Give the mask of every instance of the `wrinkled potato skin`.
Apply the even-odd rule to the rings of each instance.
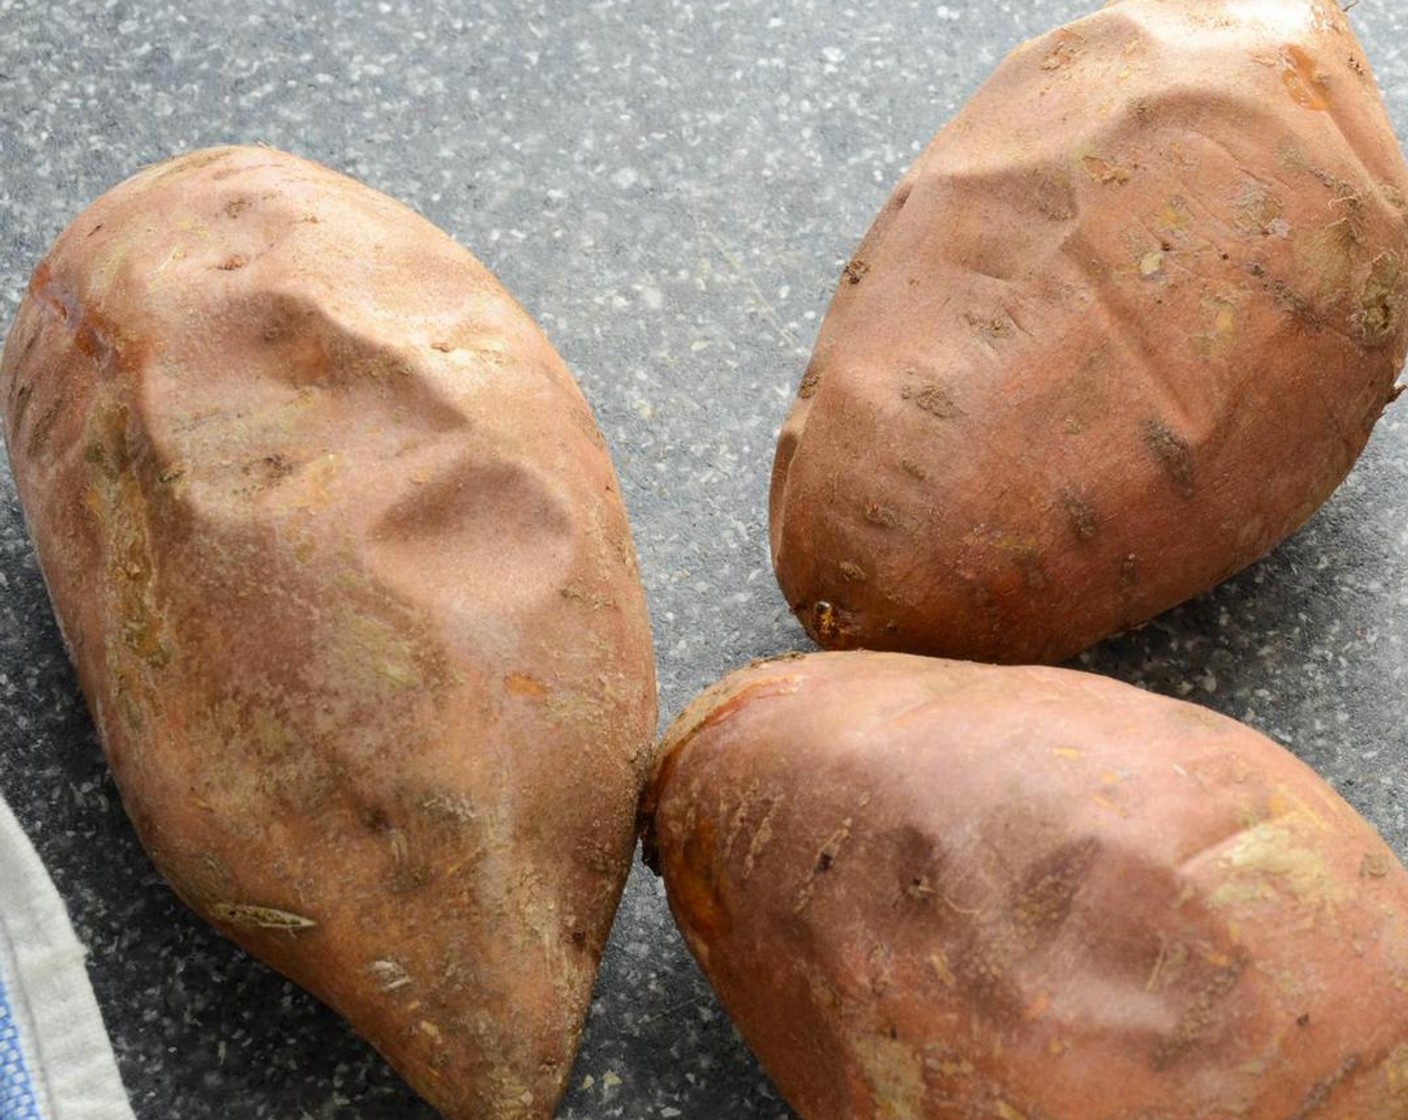
[[[650,798],[652,847],[683,935],[745,1038],[804,1120],[1401,1120],[1408,1115],[1408,875],[1373,830],[1303,764],[1268,740],[1230,719],[1093,676],[1049,668],[1004,668],[853,651],[770,663],[735,673],[692,704],[670,728]]]
[[[1405,356],[1408,285],[1407,171],[1361,49],[1333,0],[1122,0],[1016,50],[914,163],[845,269],[778,446],[769,514],[774,564],[784,595],[813,638],[827,648],[877,648],[998,662],[1055,662],[1203,591],[1254,561],[1305,521],[1348,472],[1387,401]]]
[[[84,211],[39,266],[4,349],[0,393],[13,472],[59,620],[129,813],[154,861],[182,898],[227,935],[336,1008],[436,1107],[455,1120],[524,1120],[551,1115],[572,1061],[600,955],[632,857],[638,793],[651,767],[656,695],[647,615],[613,469],[589,411],[562,362],[522,309],[467,251],[397,202],[316,165],[272,150],[226,147],[146,168]]]

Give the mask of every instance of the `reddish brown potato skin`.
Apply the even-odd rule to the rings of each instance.
[[[1090,675],[1049,668],[1006,668],[852,651],[768,663],[736,673],[692,703],[667,732],[662,766],[649,795],[653,845],[679,927],[738,1028],[804,1120],[1398,1120],[1408,1116],[1408,875],[1373,830],[1303,764],[1270,741],[1230,719]]]
[[[4,348],[0,394],[13,473],[64,634],[129,812],[154,861],[184,900],[229,936],[336,1008],[436,1107],[455,1120],[521,1120],[551,1116],[569,1070],[602,949],[632,856],[638,794],[651,765],[656,700],[648,620],[612,466],[588,409],[561,361],[522,309],[469,253],[399,203],[317,165],[268,149],[225,147],[145,169],[82,213],[39,266]]]
[[[1016,50],[936,138],[899,185],[844,272],[779,443],[771,488],[771,545],[780,588],[812,637],[826,648],[878,648],[999,662],[1055,662],[1210,587],[1259,557],[1306,520],[1349,471],[1388,399],[1405,356],[1408,277],[1407,171],[1362,52],[1333,0],[1123,0]]]

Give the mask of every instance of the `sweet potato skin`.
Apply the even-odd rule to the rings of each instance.
[[[685,938],[739,1029],[804,1120],[1011,1120],[1290,1120],[1401,1120],[1408,1112],[1408,874],[1370,826],[1294,756],[1236,721],[1087,674],[1040,667],[1007,668],[852,651],[767,663],[732,674],[689,706],[667,732],[661,769],[650,790],[648,842]]]
[[[877,648],[1011,663],[1056,662],[1207,589],[1261,556],[1306,520],[1347,474],[1387,401],[1408,347],[1408,223],[1404,222],[1408,173],[1362,51],[1334,0],[1122,0],[1016,50],[915,161],[845,269],[778,445],[770,499],[771,547],[780,588],[812,637],[825,648]]]
[[[597,967],[634,849],[637,797],[651,766],[656,700],[648,618],[614,472],[589,410],[560,359],[523,310],[470,254],[401,204],[317,165],[265,148],[205,150],[144,170],[94,203],[62,234],[35,273],[0,362],[0,403],[13,473],[55,609],[127,808],[154,862],[185,901],[229,936],[336,1008],[434,1105],[453,1120],[526,1120],[550,1116],[568,1075]]]

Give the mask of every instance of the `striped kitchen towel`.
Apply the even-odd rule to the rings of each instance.
[[[85,952],[72,930],[63,904],[31,844],[4,801],[0,799],[0,1120],[133,1120],[84,965]]]

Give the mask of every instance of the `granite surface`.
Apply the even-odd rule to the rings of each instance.
[[[766,555],[765,497],[773,443],[842,263],[908,161],[1008,49],[1024,38],[1096,7],[1094,1],[596,0],[592,2],[341,0],[218,3],[213,0],[0,0],[0,319],[7,323],[46,244],[89,200],[143,164],[195,146],[258,140],[315,158],[403,199],[472,248],[535,315],[579,378],[616,457],[653,613],[664,717],[726,671],[754,657],[807,645],[779,598]],[[192,919],[158,879],[127,826],[56,632],[7,473],[0,475],[0,790],[28,831],[69,903],[139,1120],[431,1118],[431,1114],[334,1016]],[[1390,410],[1350,479],[1307,527],[1266,560],[1208,595],[1082,657],[1086,667],[1218,709],[1266,731],[1316,767],[1408,857],[1408,702],[1404,698],[1408,604],[1408,402]],[[638,866],[620,912],[562,1118],[778,1118],[790,1115],[731,1029],[672,927],[658,881]],[[1400,138],[1408,137],[1408,11],[1389,0],[1360,0],[1350,14],[1383,87]]]

